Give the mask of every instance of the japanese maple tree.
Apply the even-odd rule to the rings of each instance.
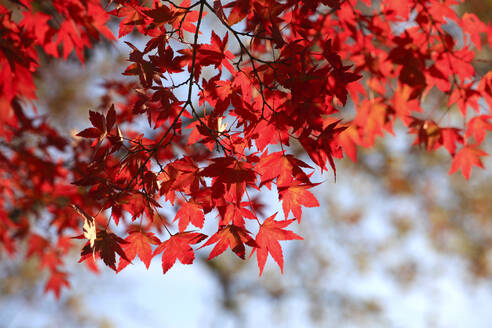
[[[27,241],[26,257],[39,256],[41,267],[51,273],[45,288],[59,295],[62,287],[70,285],[62,262],[69,249],[82,247],[74,241],[85,238],[80,260],[96,271],[95,261],[99,259],[118,273],[139,258],[148,268],[153,257],[160,257],[164,274],[177,262],[192,264],[198,247],[208,250],[210,260],[230,248],[240,258],[256,254],[261,276],[269,253],[283,271],[283,253],[279,241],[303,239],[287,228],[295,221],[301,222],[303,208],[320,206],[311,189],[320,183],[313,180],[313,171],[331,170],[336,177],[336,161],[345,155],[356,162],[358,147],[373,148],[377,138],[392,133],[395,125],[415,135],[414,144],[433,152],[442,147],[450,155],[449,174],[460,170],[468,180],[474,166],[483,167],[481,158],[488,155],[481,149],[488,131],[492,130],[492,72],[476,71],[477,61],[490,66],[491,61],[476,56],[492,47],[492,27],[468,12],[460,17],[455,10],[460,0],[303,0],[299,1],[253,0],[140,1],[58,0],[47,1],[11,0],[0,6],[0,112],[0,191],[0,249],[13,255],[19,252],[21,243]],[[100,110],[88,110],[91,125],[72,137],[65,136],[36,112],[35,73],[48,57],[67,59],[73,52],[83,65],[87,52],[102,38],[114,43],[127,35],[128,64],[119,81],[106,81]],[[284,214],[269,213],[260,194],[267,189],[276,192]],[[431,107],[425,100],[428,94],[445,100]],[[139,48],[133,40],[137,36],[144,37],[145,45]],[[115,36],[109,27],[111,20],[119,23]],[[214,23],[212,32],[203,22],[205,16]],[[302,148],[307,157],[293,151],[293,147]]]

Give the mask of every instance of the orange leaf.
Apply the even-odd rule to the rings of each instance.
[[[128,243],[123,246],[126,256],[129,261],[123,258],[120,259],[117,272],[119,272],[135,259],[137,254],[145,265],[148,270],[152,257],[153,257],[151,244],[157,245],[160,244],[160,240],[151,233],[145,233],[136,231],[133,232],[125,239]]]
[[[482,156],[488,156],[488,154],[480,149],[475,145],[467,145],[460,149],[456,154],[453,159],[449,174],[453,174],[459,169],[461,168],[463,176],[467,179],[469,179],[471,172],[473,166],[477,166],[481,168],[485,168],[484,167],[480,158]]]

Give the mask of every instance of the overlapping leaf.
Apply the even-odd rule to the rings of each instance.
[[[162,253],[162,266],[164,275],[175,263],[177,259],[183,264],[192,264],[195,258],[194,251],[190,245],[197,244],[207,237],[206,235],[194,232],[180,232],[172,236],[157,247],[154,252],[154,256],[158,254]]]

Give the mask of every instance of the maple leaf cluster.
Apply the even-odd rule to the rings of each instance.
[[[414,144],[433,152],[442,147],[451,157],[450,174],[460,170],[468,180],[473,166],[484,167],[480,158],[487,155],[481,148],[488,131],[492,130],[492,71],[482,74],[475,70],[476,57],[483,47],[492,47],[492,28],[470,13],[459,16],[454,9],[457,0],[295,0],[180,1],[114,0],[104,4],[97,0],[42,1],[20,0],[0,6],[0,91],[1,116],[0,133],[0,190],[0,246],[13,256],[22,240],[28,240],[27,257],[39,256],[41,267],[51,273],[45,288],[58,296],[62,287],[69,285],[62,258],[76,245],[72,237],[87,239],[79,260],[97,272],[95,261],[99,258],[117,273],[135,261],[137,255],[148,268],[153,258],[160,255],[164,274],[178,261],[186,265],[194,262],[196,249],[211,246],[209,260],[229,249],[242,259],[255,252],[261,276],[269,253],[283,271],[283,253],[279,241],[303,239],[286,228],[295,221],[301,222],[303,208],[320,206],[311,189],[319,184],[312,181],[314,170],[331,170],[336,174],[335,160],[347,156],[356,162],[358,147],[373,147],[377,137],[392,132],[396,123],[415,136]],[[118,95],[118,100],[106,96],[101,111],[89,111],[91,126],[78,133],[75,141],[63,136],[42,117],[27,114],[36,94],[33,76],[41,62],[39,55],[67,58],[73,50],[82,63],[85,51],[102,38],[113,41],[133,33],[147,40],[142,50],[127,40],[129,54],[123,80],[104,83],[106,94]],[[259,196],[265,188],[276,192],[284,214],[281,219],[268,211]],[[443,98],[446,106],[429,111],[423,109],[427,94]],[[117,39],[107,26],[111,15],[120,25]],[[34,227],[48,218],[50,232],[42,236]],[[451,114],[461,118],[462,127],[444,125]],[[208,36],[202,23],[205,15],[216,23]],[[54,155],[53,148],[71,157],[67,162]],[[292,149],[301,146],[308,158],[301,159]],[[150,131],[143,131],[137,120],[145,117]],[[205,234],[206,223],[214,228],[212,235]],[[164,214],[163,208],[174,210],[174,217]],[[463,34],[451,33],[449,26],[457,27]],[[345,114],[353,106],[354,116]]]

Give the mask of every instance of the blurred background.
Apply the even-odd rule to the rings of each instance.
[[[60,300],[43,293],[46,276],[40,272],[35,259],[11,258],[0,252],[0,327],[337,327],[490,327],[492,300],[492,162],[490,156],[483,161],[487,170],[474,169],[468,182],[460,174],[448,175],[451,159],[443,150],[431,153],[411,146],[414,137],[395,127],[395,136],[388,135],[371,150],[360,150],[357,164],[345,159],[337,162],[337,179],[336,184],[331,173],[318,178],[323,182],[315,190],[322,207],[304,210],[303,223],[292,228],[306,240],[283,243],[285,259],[284,275],[270,257],[260,278],[254,257],[244,262],[229,252],[209,262],[204,261],[210,249],[198,250],[198,258],[192,266],[177,264],[163,276],[159,257],[155,257],[148,272],[139,260],[117,275],[101,264],[98,276],[88,271],[84,265],[77,263],[79,254],[74,253],[72,261],[66,261],[72,288],[63,291]],[[87,109],[97,108],[104,88],[93,88],[105,81],[120,79],[125,66],[128,49],[121,45],[100,43],[96,52],[91,52],[84,68],[74,59],[66,62],[45,60],[37,77],[39,111],[49,114],[54,124],[65,129],[65,133],[87,126]],[[492,5],[491,0],[471,0],[459,8],[460,12],[471,11],[489,22]],[[269,206],[267,216],[280,209],[278,200],[267,195],[264,199]],[[492,154],[492,141],[489,136],[487,153]]]

